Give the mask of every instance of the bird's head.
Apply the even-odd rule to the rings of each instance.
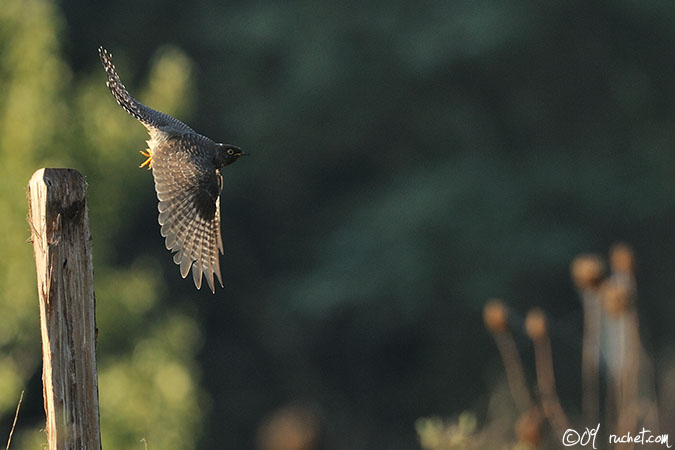
[[[239,147],[233,145],[227,144],[218,144],[218,151],[216,157],[217,162],[219,167],[224,167],[229,165],[233,163],[241,156],[246,155]]]

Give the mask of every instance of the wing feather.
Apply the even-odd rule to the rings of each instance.
[[[195,261],[192,267],[193,275],[193,279],[198,289],[200,289],[202,280],[202,270],[203,262],[202,251],[204,239],[205,222],[201,221],[196,221],[194,234],[193,236],[192,245]]]
[[[153,172],[158,200],[158,221],[161,227],[161,234],[165,239],[165,247],[174,253],[174,262],[180,266],[181,277],[186,278],[191,269],[194,284],[199,290],[205,277],[211,291],[215,292],[214,273],[222,287],[222,279],[219,264],[219,249],[222,254],[222,240],[220,235],[219,174],[212,159],[201,150],[202,146],[197,145],[184,136],[175,136],[162,142],[153,150]]]

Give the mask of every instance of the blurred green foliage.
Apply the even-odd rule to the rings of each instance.
[[[3,323],[0,346],[3,350],[1,369],[0,416],[11,417],[16,406],[16,396],[40,370],[39,337],[34,268],[28,239],[25,187],[33,171],[42,166],[74,167],[86,174],[94,240],[99,334],[98,338],[101,414],[103,445],[107,448],[140,448],[140,439],[144,437],[156,448],[195,448],[194,435],[200,431],[201,409],[197,406],[202,392],[198,385],[195,356],[202,343],[201,330],[192,315],[159,304],[160,295],[165,294],[157,264],[151,257],[136,258],[123,267],[114,265],[120,240],[133,233],[128,218],[143,206],[135,192],[151,190],[150,173],[130,169],[140,157],[132,150],[143,143],[144,134],[101,90],[101,78],[94,76],[75,77],[61,55],[62,17],[53,2],[9,0],[3,4],[0,26],[0,75],[2,87],[0,118],[3,179],[1,186],[2,243],[7,254],[2,263],[2,316],[10,318]],[[142,96],[174,114],[185,110],[191,87],[191,61],[182,53],[172,47],[158,52]],[[21,421],[12,449],[37,448],[46,441],[40,420]],[[41,391],[28,388],[28,396],[38,402]]]
[[[449,423],[440,418],[436,417],[420,418],[415,422],[415,426],[419,439],[421,447],[425,450],[445,450],[464,449],[471,448],[471,445],[475,443],[476,439],[475,435],[477,418],[471,413],[467,412],[463,412],[459,417],[456,423]]]
[[[480,310],[486,297],[503,296],[521,311],[538,304],[551,313],[559,378],[578,380],[579,310],[568,279],[568,264],[579,251],[601,251],[617,239],[631,242],[639,258],[640,317],[659,369],[673,343],[675,247],[671,225],[675,220],[675,6],[670,2],[498,1],[250,2],[126,0],[105,4],[83,0],[4,0],[0,14],[0,238],[6,256],[0,260],[0,316],[9,318],[0,327],[0,425],[9,424],[21,388],[28,389],[15,449],[35,448],[42,438],[37,313],[24,188],[32,172],[42,166],[74,166],[87,177],[95,257],[103,443],[106,448],[142,448],[143,437],[151,448],[251,448],[257,425],[270,410],[297,399],[319,405],[325,421],[326,448],[416,448],[414,419],[431,415],[450,415],[483,404],[498,375],[495,349],[481,325]],[[198,293],[178,275],[158,231],[151,174],[137,169],[146,131],[118,107],[107,92],[95,50],[100,44],[108,47],[129,90],[150,106],[173,114],[212,139],[240,145],[253,155],[226,169],[223,195],[224,291]],[[561,386],[563,403],[574,404],[579,392]]]

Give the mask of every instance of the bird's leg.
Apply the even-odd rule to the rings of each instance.
[[[152,159],[152,151],[148,147],[147,151],[139,151],[142,155],[147,157],[147,158],[138,168],[142,168],[146,166],[149,171],[152,167],[153,162]]]

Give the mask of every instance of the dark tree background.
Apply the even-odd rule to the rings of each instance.
[[[675,257],[675,4],[667,1],[382,1],[370,2],[116,1],[62,0],[49,16],[59,42],[50,47],[69,70],[68,89],[109,109],[97,121],[75,123],[88,112],[72,113],[55,124],[57,146],[36,152],[35,165],[51,162],[74,165],[89,178],[98,273],[116,273],[96,295],[100,306],[106,303],[106,293],[128,286],[128,310],[99,306],[99,315],[114,314],[99,347],[100,358],[138,354],[136,333],[145,336],[155,323],[189,317],[194,357],[181,366],[195,387],[190,403],[196,422],[182,448],[253,448],[258,427],[269,413],[287,404],[308,405],[319,413],[325,449],[417,449],[414,421],[425,415],[452,416],[469,409],[484,417],[491,393],[503,377],[495,346],[482,326],[481,311],[486,298],[500,295],[518,312],[539,305],[550,314],[558,382],[564,406],[578,414],[581,311],[569,277],[569,263],[576,254],[587,251],[603,253],[616,240],[628,241],[637,252],[641,332],[661,380],[673,375]],[[222,212],[224,290],[197,293],[189,280],[182,280],[159,236],[151,176],[135,168],[144,139],[142,128],[117,108],[106,90],[96,51],[103,44],[114,54],[122,78],[132,93],[153,107],[164,108],[215,140],[239,145],[252,154],[225,170]],[[39,364],[25,374],[29,388],[24,424],[40,424]],[[97,125],[118,120],[120,144],[104,150],[97,145]],[[11,424],[16,391],[3,392],[3,424]],[[157,297],[129,324],[138,296]],[[163,56],[179,63],[175,72],[189,80],[174,87],[172,66],[162,67]],[[111,199],[123,216],[111,224],[106,212]],[[125,431],[119,442],[138,442],[143,432]],[[10,0],[29,11],[45,2]],[[147,286],[143,274],[128,280],[135,269],[155,274]],[[522,334],[516,336],[526,356],[532,350]],[[154,72],[159,88],[143,80]],[[66,98],[70,111],[81,101]],[[125,189],[125,176],[137,181]],[[179,344],[170,355],[184,355]]]

